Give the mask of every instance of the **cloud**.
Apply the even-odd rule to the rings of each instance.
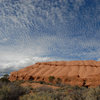
[[[97,61],[100,61],[100,58],[98,58]]]
[[[99,46],[100,38],[100,31],[98,21],[99,23],[99,14],[98,12],[100,7],[99,6],[97,0],[96,0],[94,4],[96,4],[95,7],[90,2],[90,6],[86,6],[87,4],[86,0],[34,0],[1,0],[0,3],[0,56],[0,66],[1,64],[0,70],[13,70],[30,65],[38,61],[60,60],[64,59],[65,60],[75,60],[92,59],[96,59],[100,58],[100,44]]]
[[[36,63],[37,62],[49,61],[52,60],[50,57],[34,57],[30,58],[32,57],[28,57],[24,58],[26,57],[22,58],[20,57],[18,56],[17,58],[13,59],[15,58],[13,57],[9,59],[3,60],[2,63],[0,63],[1,68],[0,66],[0,72],[9,72],[20,69],[25,67]],[[18,60],[18,57],[20,58]]]
[[[2,9],[1,12],[0,19],[3,19],[0,22],[2,24],[1,26],[1,30],[3,34],[4,32],[4,26],[8,36],[9,35],[14,34],[13,32],[17,29],[22,30],[22,28],[27,29],[28,32],[30,29],[30,27],[32,27],[36,30],[41,30],[42,27],[47,28],[51,25],[52,26],[56,26],[58,24],[63,24],[69,22],[69,19],[72,19],[76,17],[77,15],[78,10],[79,12],[79,7],[83,5],[84,0],[68,0],[70,1],[70,2],[67,1],[63,0],[62,1],[60,0],[51,1],[47,0],[48,1],[42,0],[43,1],[37,0],[27,0],[29,1],[24,0],[21,0],[17,1],[4,1],[0,2],[1,6],[2,4],[1,9]],[[72,5],[72,6],[76,6],[71,10],[70,5],[70,3],[71,1]],[[74,9],[76,10],[73,10]],[[69,16],[66,16],[67,15]]]

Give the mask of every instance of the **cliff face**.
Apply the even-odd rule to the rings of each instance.
[[[9,79],[10,81],[21,80],[29,80],[40,81],[44,81],[49,82],[48,78],[49,76],[53,76],[55,77],[54,82],[56,82],[57,78],[60,78],[62,83],[67,84],[73,85],[86,86],[96,86],[100,85],[100,61],[97,61],[89,60],[87,61],[61,61],[45,62],[37,63],[33,65],[27,67],[15,72],[11,72]]]

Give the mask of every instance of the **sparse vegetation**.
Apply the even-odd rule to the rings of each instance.
[[[1,79],[0,77],[0,81],[3,82],[7,83],[11,81],[8,80],[9,75],[7,74],[5,74]]]
[[[0,100],[18,100],[19,96],[20,96],[27,93],[28,91],[24,88],[23,88],[20,86],[10,83],[11,84],[3,84],[1,88],[0,89]]]
[[[49,76],[48,80],[49,78],[49,82],[53,82],[55,78],[54,76]]]
[[[40,84],[46,84],[46,82],[44,81],[39,81]]]
[[[100,88],[98,87],[94,89],[92,88],[78,87],[77,89],[77,86],[66,86],[66,87],[51,91],[49,91],[49,89],[45,87],[45,89],[44,88],[44,87],[39,91],[36,93],[34,93],[26,95],[20,97],[20,100],[100,100],[100,93],[99,95],[100,91]],[[46,92],[45,90],[46,89]]]
[[[29,93],[30,90],[22,87],[18,84],[15,83],[17,82],[10,82],[8,79],[9,76],[8,75],[4,75],[0,80],[0,100],[18,100],[19,96],[23,95],[24,94]]]
[[[42,93],[42,91],[40,95],[40,93],[34,94],[35,93],[31,94],[28,94],[21,97],[20,98],[19,100],[54,100],[47,94],[49,93]]]
[[[50,82],[53,82],[55,80],[56,82],[56,84],[53,84],[54,83],[51,84],[47,83],[43,81],[36,82],[44,85],[50,84],[49,85],[56,86],[57,83],[61,85],[57,85],[58,86],[61,88],[54,89],[50,87],[46,86],[38,87],[39,88],[25,87],[21,87],[21,84],[25,82],[26,81],[19,81],[11,82],[8,80],[8,76],[6,75],[0,79],[0,100],[100,100],[100,86],[99,86],[95,88],[89,88],[76,86],[64,85],[62,87],[61,81],[63,81],[59,78],[56,79],[52,76],[49,77]],[[35,81],[29,81],[31,83]],[[7,79],[6,80],[6,81],[3,80]]]
[[[89,88],[83,87],[73,86],[67,85],[58,89],[54,89],[46,87],[41,87],[34,90],[32,94],[25,95],[20,97],[20,100],[34,100],[32,99],[37,100],[100,100],[100,86],[99,86],[95,88]]]
[[[56,83],[57,84],[61,84],[62,81],[61,78],[57,78]]]

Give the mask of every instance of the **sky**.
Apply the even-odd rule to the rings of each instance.
[[[37,62],[47,61],[68,60],[100,60],[100,0],[0,0],[0,69],[1,73],[6,72],[10,72],[33,64]]]

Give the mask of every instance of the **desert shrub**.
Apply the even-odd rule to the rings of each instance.
[[[54,76],[49,76],[48,80],[49,78],[49,82],[53,82],[55,78]]]
[[[38,88],[37,87],[37,91],[41,92],[39,91],[46,92],[53,92],[53,89],[49,87],[45,86],[43,86]]]
[[[6,78],[2,77],[0,80],[2,82],[7,82],[5,83],[11,82]]]
[[[85,100],[83,96],[81,91],[74,91],[70,93],[69,96],[70,96],[72,100]]]
[[[3,77],[8,79],[10,77],[8,76],[10,75],[6,74],[4,75],[3,76]]]
[[[64,87],[62,87],[56,91],[60,92],[58,93],[65,93],[67,95],[62,99],[65,100],[85,100],[85,94],[84,96],[85,92],[86,94],[87,88],[75,86],[67,85]]]
[[[56,92],[51,94],[51,98],[54,100],[64,100],[64,99],[66,96],[66,94],[62,92]]]
[[[20,100],[68,100],[64,98],[66,98],[66,95],[62,93],[58,93],[54,92],[50,93],[46,92],[40,92],[38,93],[26,95],[20,97]]]
[[[16,85],[20,85],[26,81],[23,80],[18,80],[11,82]]]
[[[67,92],[71,90],[72,92],[73,90],[73,86],[69,85],[64,85],[64,86],[58,89],[57,90],[57,91],[62,92],[66,92],[67,90]]]
[[[8,76],[10,75],[6,74],[4,76],[0,78],[1,83],[2,82],[9,83],[10,82],[8,78],[10,77]]]
[[[7,84],[7,83],[0,81],[0,88],[2,88],[2,86]]]
[[[39,88],[37,92],[33,92],[35,93],[31,95],[27,95],[21,96],[21,99],[19,100],[100,100],[100,87],[94,88],[87,88],[83,87],[73,86],[68,85],[68,86],[61,88],[57,90],[53,90],[52,92],[51,89],[49,93],[49,89],[47,87],[45,88],[46,87]]]
[[[56,85],[62,87],[63,85],[61,82],[63,81],[59,78],[57,78],[56,81]]]
[[[46,82],[44,81],[39,81],[40,84],[46,84]]]
[[[86,94],[85,95],[86,98],[84,99],[89,100],[100,100],[100,86],[99,86],[95,88],[89,88]]]
[[[42,87],[38,88],[38,90],[35,94],[35,91],[33,95],[29,94],[31,95],[25,95],[20,97],[20,100],[71,100],[69,95],[68,97],[64,92],[59,92],[50,88],[46,87]]]
[[[56,82],[59,83],[63,82],[62,81],[61,78],[57,78]]]
[[[19,100],[54,100],[46,93],[44,93],[41,95],[37,93],[38,94],[30,94],[22,96],[21,96]]]
[[[17,85],[10,83],[8,84],[1,85],[3,86],[0,88],[0,100],[18,100],[19,96],[20,96],[29,92],[30,91],[28,91],[25,89]]]

